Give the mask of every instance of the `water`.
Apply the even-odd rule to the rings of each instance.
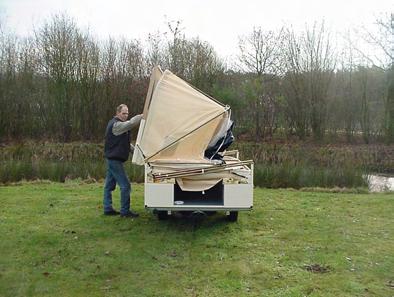
[[[377,192],[394,191],[394,177],[379,175],[368,175],[366,176],[368,183],[370,192]]]

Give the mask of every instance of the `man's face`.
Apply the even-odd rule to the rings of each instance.
[[[118,112],[116,116],[122,121],[126,121],[128,117],[128,107],[122,107],[121,111],[119,113]]]

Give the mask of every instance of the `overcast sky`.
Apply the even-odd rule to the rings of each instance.
[[[254,26],[260,26],[264,29],[275,29],[285,25],[291,25],[296,29],[304,29],[304,25],[323,20],[333,33],[364,24],[368,27],[380,14],[394,12],[394,0],[349,0],[328,0],[324,1],[312,0],[242,0],[149,0],[145,1],[121,0],[0,0],[0,18],[5,25],[15,33],[19,35],[32,35],[33,26],[38,27],[53,14],[65,12],[75,20],[81,29],[89,28],[94,35],[101,38],[105,38],[109,36],[116,37],[136,38],[144,41],[150,33],[167,31],[166,20],[181,20],[185,35],[190,38],[197,36],[201,39],[209,42],[223,58],[237,53],[238,36],[251,32]]]

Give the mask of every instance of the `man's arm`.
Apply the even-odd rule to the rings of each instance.
[[[135,116],[129,120],[124,122],[119,121],[114,123],[112,130],[112,133],[116,136],[117,136],[131,129],[139,124],[142,118],[142,114]]]

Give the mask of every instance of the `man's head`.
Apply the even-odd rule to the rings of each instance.
[[[118,118],[122,121],[126,121],[128,117],[128,109],[127,105],[123,104],[120,104],[116,109],[116,117]]]

